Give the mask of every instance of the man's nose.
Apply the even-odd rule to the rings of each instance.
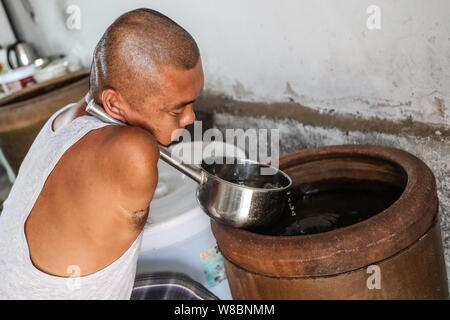
[[[180,120],[179,126],[182,127],[184,127],[191,124],[195,121],[196,117],[193,109],[193,105],[187,107],[183,116]]]

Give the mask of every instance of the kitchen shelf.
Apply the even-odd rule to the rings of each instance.
[[[66,75],[60,77],[54,78],[44,82],[35,84],[15,92],[0,99],[0,108],[5,105],[20,102],[45,93],[59,88],[65,86],[82,78],[87,76],[89,73],[89,69],[83,69],[76,72],[70,73]]]

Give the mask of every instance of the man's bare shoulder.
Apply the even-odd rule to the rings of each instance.
[[[159,158],[159,150],[158,143],[153,135],[146,130],[138,127],[128,127],[120,127],[109,134],[108,141],[108,151],[112,153],[119,159],[126,158],[123,160],[137,162],[134,164],[143,164],[148,161],[153,162]]]
[[[107,176],[109,182],[115,184],[117,194],[117,199],[123,208],[130,211],[136,211],[144,209],[150,202],[157,184],[158,178],[157,164],[159,157],[159,150],[158,143],[151,133],[139,127],[120,127],[112,129],[107,135],[107,140],[102,147],[103,162],[106,167],[103,171]]]

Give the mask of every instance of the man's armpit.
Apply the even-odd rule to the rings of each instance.
[[[126,214],[129,216],[135,217],[136,216],[140,216],[144,214],[148,214],[150,206],[150,205],[146,207],[147,208],[136,210],[131,210],[127,209],[122,206],[120,206],[121,210]]]
[[[131,220],[131,222],[136,229],[137,230],[142,230],[146,223],[148,218],[150,206],[146,207],[148,208],[137,210],[129,210],[122,207],[121,207],[123,211]]]

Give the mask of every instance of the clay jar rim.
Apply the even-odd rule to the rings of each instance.
[[[273,236],[253,233],[243,229],[232,228],[211,219],[211,227],[220,249],[226,259],[242,268],[254,273],[276,277],[303,277],[333,275],[362,268],[390,257],[414,243],[431,227],[438,210],[438,201],[434,175],[427,165],[415,156],[405,151],[394,148],[369,145],[338,145],[304,150],[286,155],[280,158],[280,169],[285,170],[290,167],[311,161],[343,157],[362,157],[388,161],[401,167],[407,175],[407,182],[403,193],[390,207],[367,220],[342,228],[322,233],[294,236]]]

